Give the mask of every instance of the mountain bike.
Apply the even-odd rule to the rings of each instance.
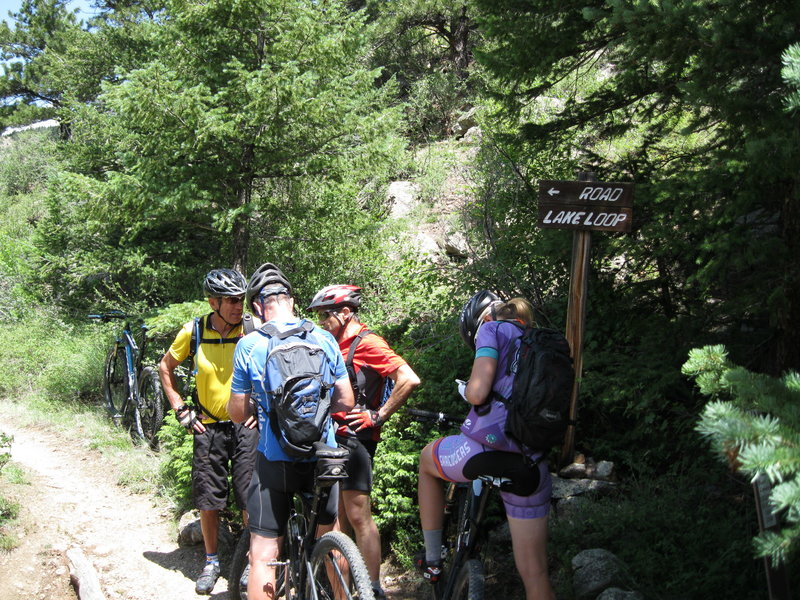
[[[442,575],[438,582],[431,586],[435,600],[484,600],[485,572],[481,552],[488,533],[486,520],[488,503],[492,494],[503,485],[510,483],[509,479],[487,475],[481,475],[469,483],[448,482],[445,494],[445,501],[441,557],[442,561]],[[432,421],[439,425],[456,425],[463,422],[464,417],[416,409],[407,409],[409,414],[421,420]]]
[[[294,494],[294,507],[289,516],[280,559],[271,565],[276,567],[276,598],[288,600],[375,600],[365,563],[354,541],[342,532],[331,531],[316,539],[319,510],[324,506],[333,485],[347,476],[345,466],[349,451],[345,448],[332,448],[318,441],[315,445],[316,464],[313,492]],[[247,600],[246,580],[249,569],[250,533],[246,528],[239,539],[233,555],[228,583],[229,600]]]
[[[127,314],[120,311],[110,311],[105,313],[88,315],[88,318],[106,323],[112,320],[125,320],[122,331],[117,334],[106,359],[104,367],[103,390],[106,407],[115,424],[126,428],[133,438],[145,441],[154,449],[158,447],[157,433],[163,421],[165,402],[157,368],[153,366],[143,366],[143,358],[147,343],[147,326],[140,320],[133,326]]]

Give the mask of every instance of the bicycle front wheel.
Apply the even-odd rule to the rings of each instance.
[[[231,561],[231,566],[228,579],[228,596],[229,600],[247,600],[247,580],[243,577],[249,565],[249,553],[250,537],[249,530],[244,529],[236,545]]]
[[[316,597],[320,600],[375,600],[369,576],[361,554],[352,539],[340,532],[329,532],[318,539],[314,546],[311,558],[311,580],[307,584],[316,586]],[[306,598],[314,598],[313,590],[309,589]]]
[[[129,395],[127,369],[127,359],[124,345],[114,344],[106,360],[103,383],[103,388],[106,407],[115,423],[119,425],[122,419],[124,405]]]
[[[142,434],[152,449],[158,449],[158,441],[157,434],[163,422],[165,406],[164,396],[158,373],[154,367],[147,367],[142,370],[139,386],[140,401],[139,412],[139,418]]]
[[[485,576],[482,563],[477,559],[470,559],[464,563],[459,572],[452,597],[453,600],[484,600],[484,592]]]

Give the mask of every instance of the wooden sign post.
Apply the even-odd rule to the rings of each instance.
[[[572,353],[575,378],[570,404],[569,422],[559,462],[560,467],[572,462],[574,452],[575,424],[577,417],[577,403],[580,389],[587,292],[586,278],[588,273],[591,245],[591,231],[631,232],[632,223],[633,183],[596,183],[594,173],[584,172],[578,174],[578,181],[539,180],[539,226],[543,228],[574,229],[573,237],[572,260],[567,315],[566,334]]]

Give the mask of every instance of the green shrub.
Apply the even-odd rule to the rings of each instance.
[[[690,470],[630,482],[622,486],[618,494],[581,506],[579,514],[574,518],[553,519],[548,549],[562,575],[556,579],[569,580],[572,556],[585,549],[604,548],[616,554],[626,566],[638,589],[648,598],[764,598],[763,572],[760,563],[753,560],[749,540],[757,526],[752,489],[746,482],[730,478],[723,470],[709,460],[698,460]]]
[[[74,325],[60,319],[42,309],[38,309],[22,321],[0,324],[0,332],[5,338],[14,340],[14,344],[3,344],[0,348],[0,361],[4,366],[0,376],[0,395],[15,395],[36,390],[49,398],[62,401],[73,401],[80,399],[87,401],[96,401],[100,398],[103,369],[110,333],[84,325]]]
[[[178,513],[184,512],[193,506],[192,501],[191,481],[193,438],[189,432],[177,422],[174,414],[171,410],[165,419],[164,424],[158,434],[163,459],[160,466],[159,476],[162,488],[175,505]]]

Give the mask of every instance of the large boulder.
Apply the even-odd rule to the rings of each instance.
[[[575,600],[594,600],[604,591],[613,587],[622,587],[625,579],[624,572],[624,566],[614,554],[604,549],[589,549],[581,552],[572,559],[573,579],[573,589]]]

